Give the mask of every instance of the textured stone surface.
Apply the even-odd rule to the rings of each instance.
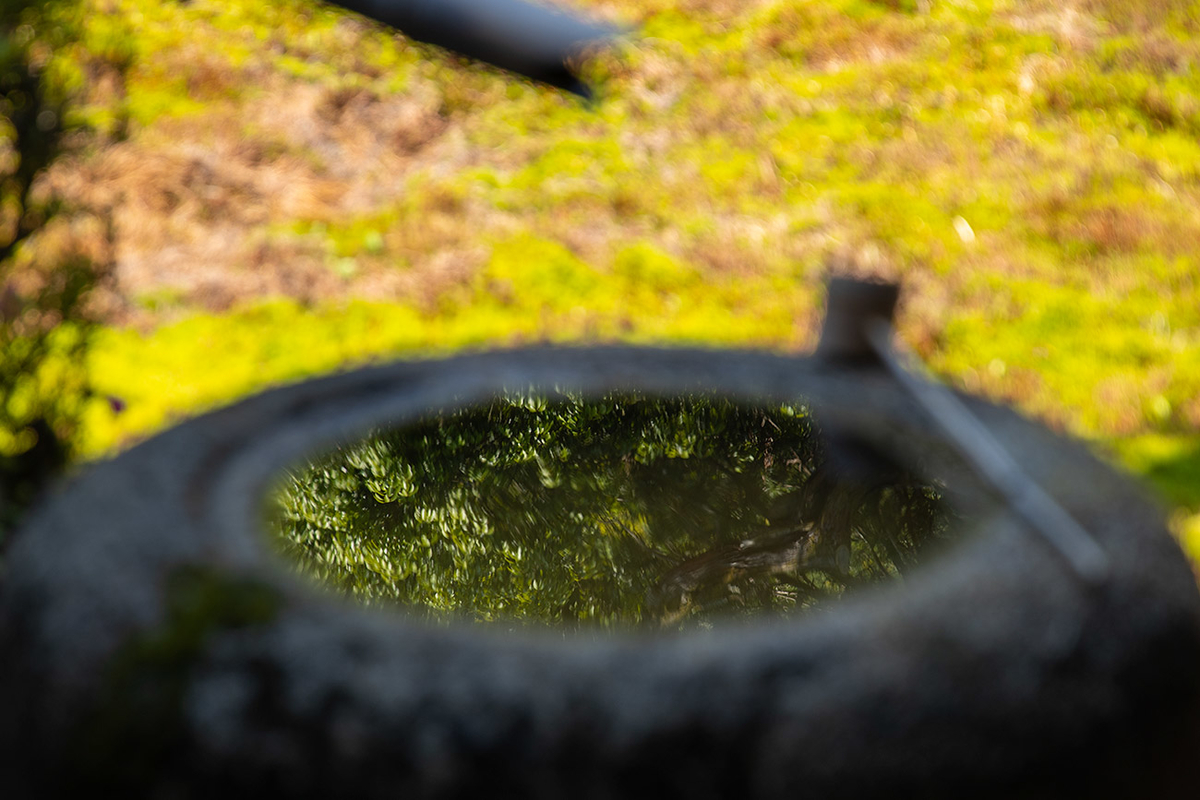
[[[29,797],[106,784],[150,796],[207,797],[218,791],[268,791],[277,796],[786,797],[1192,797],[1200,720],[1200,604],[1193,578],[1155,507],[1128,481],[1073,444],[1003,409],[976,402],[970,405],[1037,479],[1101,542],[1115,565],[1111,579],[1098,589],[1085,588],[1041,542],[1005,516],[985,516],[978,534],[907,583],[866,592],[830,613],[708,635],[580,643],[500,636],[483,629],[431,629],[324,597],[293,579],[268,553],[259,518],[262,496],[282,467],[378,424],[404,422],[429,408],[483,401],[504,387],[559,386],[599,393],[622,388],[673,394],[698,388],[755,399],[807,397],[826,421],[971,482],[911,403],[885,376],[800,359],[730,352],[604,348],[518,351],[367,369],[273,391],[177,427],[79,477],[29,520],[9,552],[0,590],[0,754],[8,797]]]

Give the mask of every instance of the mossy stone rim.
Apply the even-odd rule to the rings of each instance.
[[[825,360],[754,352],[625,347],[521,349],[372,367],[272,390],[176,427],[87,472],[34,514],[11,549],[0,593],[0,703],[14,711],[0,722],[0,751],[17,755],[19,788],[71,773],[73,761],[63,745],[107,692],[106,668],[127,643],[156,634],[172,575],[197,565],[273,587],[281,599],[273,619],[208,632],[184,683],[176,733],[143,788],[186,787],[194,793],[263,786],[282,794],[465,796],[483,792],[626,797],[651,785],[664,796],[848,797],[1056,796],[1086,790],[1103,797],[1174,796],[1197,778],[1187,749],[1200,741],[1200,598],[1187,563],[1166,530],[1162,512],[1130,481],[1073,443],[1003,408],[967,397],[968,405],[1046,490],[1105,547],[1114,572],[1098,590],[1081,585],[1047,548],[1005,516],[991,516],[978,534],[904,586],[868,592],[828,614],[729,631],[718,637],[621,638],[585,645],[498,636],[478,629],[432,629],[326,597],[290,577],[268,550],[262,530],[263,497],[283,467],[381,425],[403,423],[436,408],[484,402],[503,389],[558,386],[592,395],[624,389],[669,395],[699,390],[750,400],[808,398],[824,423],[851,429],[883,447],[925,454],[953,467],[953,456],[909,398],[878,369],[840,367]]]

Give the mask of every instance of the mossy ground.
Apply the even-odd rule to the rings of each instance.
[[[935,372],[956,385],[1006,402],[1096,445],[1163,490],[1194,553],[1200,551],[1200,3],[1177,0],[588,0],[592,11],[639,27],[626,41],[588,66],[600,97],[590,105],[455,59],[327,8],[304,2],[85,0],[87,37],[52,62],[86,97],[80,113],[100,131],[89,151],[52,176],[63,192],[114,208],[119,252],[117,281],[103,297],[111,322],[93,350],[94,381],[122,403],[95,404],[85,433],[88,451],[99,455],[185,416],[272,384],[368,360],[535,340],[697,342],[803,350],[816,343],[824,280],[834,263],[905,284],[899,331]]]

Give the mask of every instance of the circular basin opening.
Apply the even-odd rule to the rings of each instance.
[[[829,609],[855,588],[900,580],[958,536],[961,519],[947,499],[946,484],[879,454],[833,444],[806,403],[748,402],[703,394],[662,397],[628,392],[592,397],[528,391],[503,394],[486,403],[429,414],[417,421],[373,432],[288,472],[269,499],[268,526],[273,543],[303,575],[368,604],[394,606],[434,624],[467,621],[514,627],[551,626],[570,632],[634,630],[665,631],[703,629],[750,617],[786,617]]]

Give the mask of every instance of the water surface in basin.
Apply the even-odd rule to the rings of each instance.
[[[522,393],[375,433],[290,471],[271,498],[268,527],[278,548],[308,576],[369,603],[395,604],[433,622],[464,620],[511,625],[551,624],[568,629],[689,629],[757,615],[784,616],[831,607],[850,588],[901,578],[958,529],[938,481],[922,479],[888,461],[846,471],[804,403],[752,405],[704,395],[663,398],[624,393],[596,399]]]

